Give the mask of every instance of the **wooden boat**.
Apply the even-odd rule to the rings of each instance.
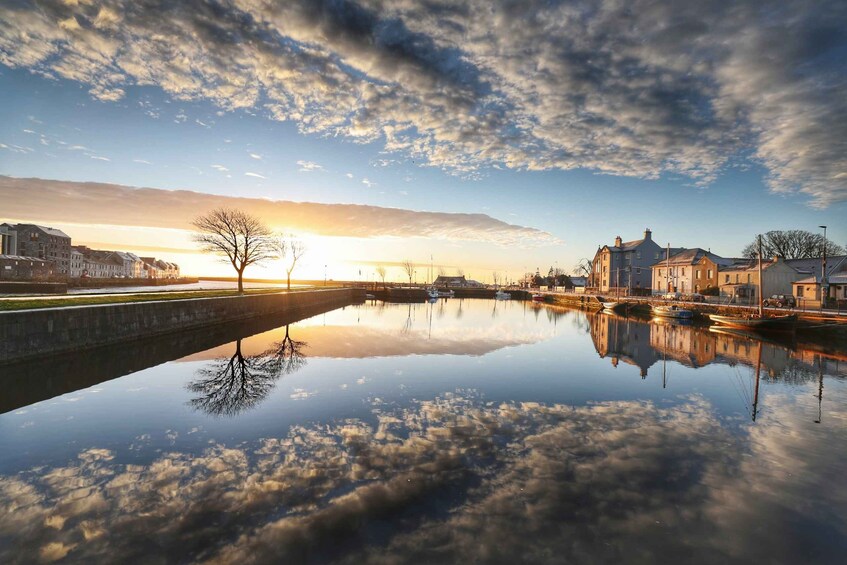
[[[762,261],[761,235],[758,239],[758,292],[759,302],[758,313],[754,315],[727,316],[714,314],[708,316],[711,321],[726,327],[756,331],[795,331],[798,316],[794,315],[769,316],[765,314],[763,306]]]
[[[494,296],[495,301],[496,300],[510,300],[511,298],[511,294],[506,292],[501,289],[500,289],[498,290],[497,290]]]
[[[653,315],[660,317],[670,318],[689,319],[693,318],[693,311],[681,308],[675,305],[670,305],[668,306],[653,306],[652,311]]]
[[[608,301],[601,301],[602,306],[606,310],[614,311],[625,308],[626,304],[622,302]]]
[[[708,316],[712,321],[725,327],[750,330],[791,331],[795,329],[796,323],[798,318],[797,315],[767,316],[764,317],[754,316],[745,317],[741,316],[726,316],[713,314]]]
[[[545,302],[546,299],[545,295],[536,293],[532,295],[532,301],[535,302]]]

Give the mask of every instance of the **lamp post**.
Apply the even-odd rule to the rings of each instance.
[[[821,308],[824,307],[828,294],[828,280],[826,274],[826,268],[827,264],[826,259],[826,252],[827,242],[826,233],[827,225],[818,226],[824,230],[822,261],[821,286]]]
[[[326,288],[327,284],[327,265],[325,265],[325,270],[324,285]]]

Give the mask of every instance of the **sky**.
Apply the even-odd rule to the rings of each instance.
[[[490,281],[493,271],[517,279],[523,272],[558,267],[566,271],[616,237],[639,240],[647,227],[661,245],[704,248],[733,257],[759,233],[774,229],[827,229],[828,237],[847,245],[847,56],[847,6],[842,2],[677,2],[651,0],[628,2],[386,0],[196,1],[61,0],[32,2],[0,0],[0,220],[39,221],[65,230],[77,244],[141,251],[180,263],[187,274],[226,275],[229,267],[196,251],[189,234],[193,217],[216,206],[245,207],[277,230],[297,233],[309,249],[295,276],[374,279],[377,264],[389,266],[389,278],[400,279],[399,263],[407,258],[418,264],[421,281],[429,269]],[[261,278],[282,276],[280,264],[246,273]]]

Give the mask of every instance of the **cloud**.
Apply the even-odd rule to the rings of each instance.
[[[363,178],[361,182],[369,188],[376,186],[378,184],[372,181],[371,181],[367,178]]]
[[[847,134],[847,101],[844,92],[847,5],[837,0],[787,0],[771,11],[751,2],[730,6],[716,0],[681,4],[667,0],[605,1],[593,3],[527,2],[518,10],[510,0],[474,0],[457,4],[430,0],[292,1],[238,0],[215,6],[197,0],[162,5],[159,10],[138,10],[130,0],[108,0],[98,7],[88,3],[16,3],[0,8],[0,64],[76,81],[89,87],[91,95],[102,100],[120,99],[129,85],[156,85],[177,100],[208,99],[224,110],[242,109],[293,123],[304,133],[344,136],[358,142],[381,142],[387,151],[470,177],[486,166],[539,170],[584,168],[608,174],[652,178],[675,173],[706,185],[735,161],[750,155],[767,169],[769,186],[775,191],[802,191],[818,206],[847,199],[847,159],[840,143]]]
[[[249,156],[254,159],[257,160],[261,160],[263,159],[262,155],[253,153],[249,153]]]
[[[228,168],[222,165],[218,164],[213,164],[215,165],[211,165],[211,168],[218,170],[220,172],[228,172],[229,170]]]
[[[260,174],[252,172],[247,172],[246,171],[245,176],[253,177],[261,179],[266,179],[266,177]]]
[[[106,161],[110,161],[110,159],[109,158],[95,155],[89,155],[90,158],[96,160]]]
[[[354,177],[355,176],[351,173],[346,173],[345,176],[349,179],[353,179]]]
[[[310,161],[300,160],[296,164],[300,167],[299,172],[306,172],[323,171],[324,167],[321,165]]]
[[[274,227],[314,233],[319,235],[361,237],[425,237],[452,240],[484,241],[504,245],[561,245],[560,240],[548,233],[537,229],[509,224],[482,214],[460,214],[427,212],[359,205],[307,203],[223,196],[189,191],[173,191],[98,183],[82,183],[36,179],[22,179],[0,176],[0,201],[4,201],[3,214],[13,218],[38,218],[42,221],[65,221],[71,216],[76,223],[99,224],[113,224],[119,220],[122,225],[181,229],[191,229],[190,221],[200,213],[221,206],[237,207],[262,218]]]
[[[151,165],[153,164],[149,161],[142,159],[133,159],[133,162],[141,164]]]

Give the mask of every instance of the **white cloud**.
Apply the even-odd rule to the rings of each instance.
[[[149,161],[142,159],[133,159],[133,162],[141,164],[151,165],[153,164]]]
[[[369,188],[376,186],[378,184],[372,181],[367,178],[363,178],[361,182],[361,183],[365,185]]]
[[[106,161],[110,161],[110,159],[106,157],[94,155],[92,155],[88,156],[92,159],[97,160]]]
[[[300,172],[309,172],[322,171],[324,170],[323,166],[314,162],[309,161],[299,160],[297,163]]]
[[[845,69],[844,3],[837,0],[784,0],[777,10],[766,10],[751,2],[728,7],[716,0],[680,4],[671,0],[635,0],[625,5],[611,0],[589,3],[527,2],[518,17],[508,0],[470,0],[457,5],[428,0],[339,2],[232,0],[210,17],[205,3],[184,1],[155,11],[133,9],[130,0],[112,0],[100,8],[80,1],[74,7],[51,3],[0,7],[0,63],[86,84],[92,96],[105,101],[120,99],[129,85],[156,85],[177,100],[208,99],[225,111],[237,110],[292,122],[304,133],[345,137],[354,141],[383,143],[385,151],[475,179],[485,167],[537,170],[584,168],[605,174],[651,178],[678,174],[700,185],[710,183],[735,160],[750,155],[768,169],[768,185],[777,192],[801,190],[820,205],[847,199],[847,155],[840,148],[847,131],[847,97],[843,97]]]
[[[257,160],[262,160],[263,158],[263,156],[259,154],[253,153],[249,153],[249,156],[254,159]]]
[[[228,172],[229,170],[228,168],[222,165],[216,164],[212,165],[211,164],[211,168],[218,170],[220,172]]]
[[[260,174],[252,172],[247,172],[246,171],[245,176],[253,177],[261,179],[266,179],[266,177]]]
[[[349,179],[353,179],[354,177],[355,176],[351,173],[346,173],[345,176]]]

